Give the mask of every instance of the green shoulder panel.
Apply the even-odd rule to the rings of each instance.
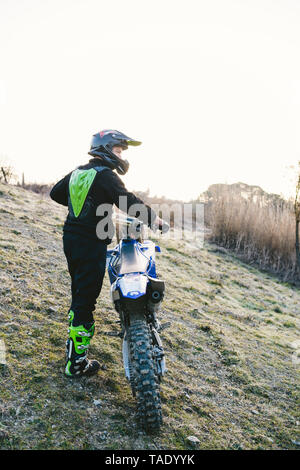
[[[69,190],[71,202],[73,209],[75,217],[78,217],[81,211],[85,201],[90,188],[93,182],[97,172],[94,168],[87,170],[81,170],[77,169],[72,172],[69,183]]]

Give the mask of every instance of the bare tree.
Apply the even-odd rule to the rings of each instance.
[[[3,158],[1,158],[0,163],[0,182],[5,182],[3,183],[9,184],[15,177],[14,169],[12,165]]]

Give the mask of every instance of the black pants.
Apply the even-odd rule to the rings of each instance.
[[[63,241],[64,252],[67,260],[69,272],[71,277],[71,286],[72,298],[71,309],[74,313],[74,318],[73,325],[78,326],[82,324],[88,323],[93,321],[93,312],[95,308],[96,300],[100,293],[105,273],[107,245],[98,239],[88,239],[81,235],[67,232],[64,232]]]

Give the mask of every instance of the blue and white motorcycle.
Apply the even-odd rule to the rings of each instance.
[[[165,356],[158,330],[162,329],[155,315],[159,310],[164,296],[165,288],[165,282],[157,278],[155,262],[155,254],[162,250],[150,240],[143,241],[143,223],[136,218],[116,216],[119,244],[107,252],[107,264],[111,287],[111,298],[115,308],[120,316],[123,358],[125,374],[130,384],[133,395],[137,398],[138,406],[138,417],[141,425],[148,431],[158,430],[162,423],[162,417],[160,393],[160,380],[166,371]],[[166,223],[161,232],[166,232],[170,228]]]

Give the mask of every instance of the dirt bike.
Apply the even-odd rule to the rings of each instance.
[[[143,241],[143,235],[144,227],[142,222],[132,217],[117,216],[118,245],[107,253],[107,265],[111,286],[111,299],[120,318],[121,332],[119,336],[123,338],[122,350],[125,375],[130,384],[133,396],[137,398],[138,416],[140,423],[146,431],[155,431],[159,429],[162,423],[162,417],[160,391],[160,382],[166,371],[165,356],[161,340],[158,332],[162,327],[156,316],[163,299],[165,290],[165,282],[157,278],[155,262],[155,254],[162,250],[150,240]],[[169,227],[167,223],[161,230],[163,234]]]

